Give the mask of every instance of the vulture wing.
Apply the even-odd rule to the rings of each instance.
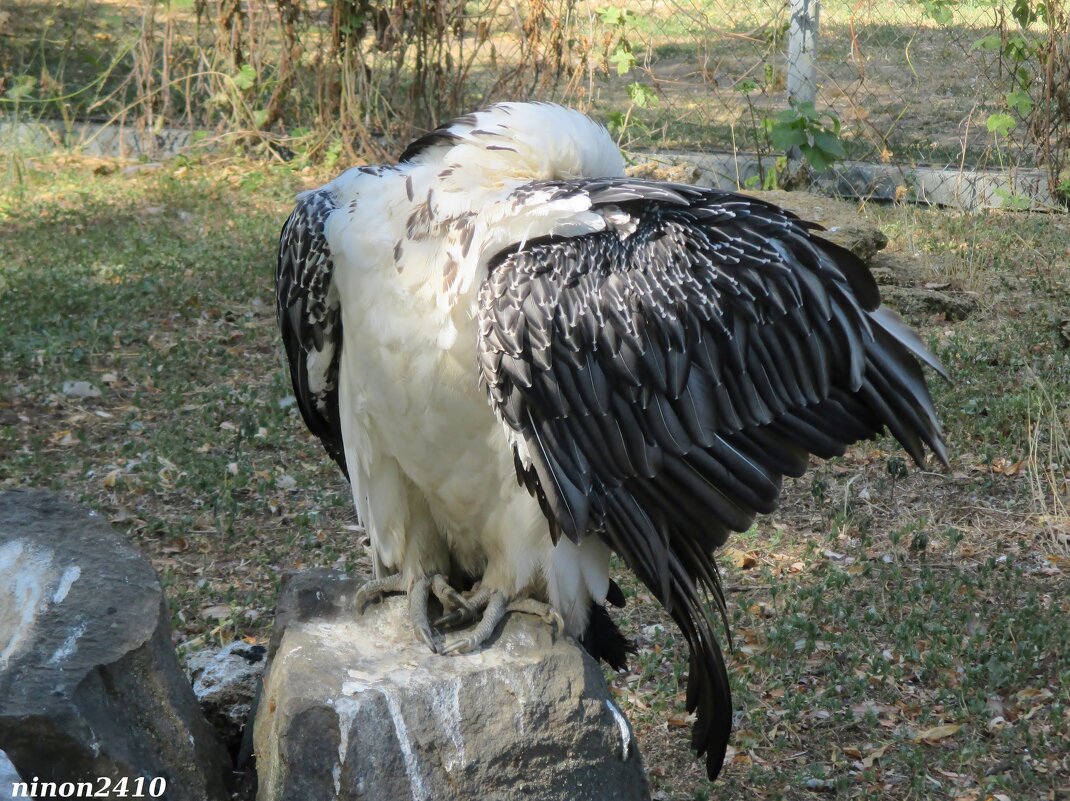
[[[282,229],[279,245],[276,276],[277,317],[285,347],[297,404],[308,427],[323,443],[326,450],[348,477],[342,441],[338,402],[338,372],[342,340],[342,326],[339,299],[331,281],[334,266],[324,233],[326,220],[336,207],[331,192],[321,190],[304,194]]]
[[[722,764],[733,719],[728,678],[704,599],[712,596],[726,615],[713,554],[730,532],[747,530],[755,516],[775,509],[784,475],[800,476],[812,453],[825,458],[842,454],[848,444],[889,429],[919,464],[926,445],[945,461],[945,444],[918,359],[941,369],[919,340],[893,313],[880,307],[879,290],[865,266],[849,252],[809,233],[814,227],[767,203],[735,194],[626,178],[555,183],[561,192],[584,194],[606,221],[606,230],[570,237],[546,237],[517,245],[495,256],[478,299],[478,362],[490,399],[512,434],[519,480],[539,499],[554,538],[599,535],[619,554],[674,617],[692,649],[686,707],[698,713],[692,741],[714,778]]]

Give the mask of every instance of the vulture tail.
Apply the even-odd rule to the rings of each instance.
[[[685,709],[696,714],[691,744],[699,756],[705,756],[708,777],[713,781],[722,768],[732,728],[733,715],[730,685],[722,651],[717,641],[707,604],[715,603],[725,618],[724,600],[713,558],[709,551],[714,541],[722,539],[720,527],[711,521],[711,543],[701,543],[697,537],[683,536],[681,530],[667,522],[652,525],[663,530],[646,538],[651,542],[658,542],[663,549],[660,561],[667,563],[667,577],[652,568],[651,560],[642,558],[625,544],[637,526],[651,526],[650,518],[637,519],[633,513],[634,498],[629,492],[608,497],[605,537],[649,590],[667,610],[687,641],[690,653]]]

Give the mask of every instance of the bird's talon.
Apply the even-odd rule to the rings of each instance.
[[[356,616],[362,616],[367,605],[373,600],[381,600],[384,595],[393,592],[404,592],[405,584],[403,576],[399,573],[385,577],[366,581],[357,591],[354,599]]]
[[[461,608],[449,612],[443,615],[434,621],[435,628],[453,628],[464,623],[472,614],[469,610]]]
[[[418,638],[434,653],[439,653],[439,647],[435,644],[430,626],[420,626],[414,622],[414,631]]]
[[[471,637],[465,637],[452,640],[443,645],[440,653],[446,655],[459,655],[470,651],[476,644]]]

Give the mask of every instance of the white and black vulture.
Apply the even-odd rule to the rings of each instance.
[[[691,648],[686,707],[697,714],[692,740],[712,779],[722,766],[732,722],[729,680],[705,601],[726,610],[713,554],[729,535],[775,509],[784,476],[803,475],[811,455],[834,458],[850,444],[889,430],[919,465],[927,448],[946,463],[945,443],[920,364],[942,369],[915,334],[886,307],[867,268],[852,253],[815,235],[816,226],[762,200],[723,191],[625,177],[622,155],[604,128],[577,111],[546,103],[502,103],[457,119],[409,145],[396,165],[352,168],[325,186],[303,193],[280,235],[277,274],[278,315],[300,413],[350,480],[354,502],[370,536],[376,577],[362,590],[361,603],[383,592],[407,592],[416,636],[444,655],[479,647],[511,609],[553,615],[593,653],[619,668],[629,647],[604,608],[624,601],[608,570],[615,552],[671,614]],[[433,592],[447,613],[432,626],[427,609]],[[445,637],[438,630],[466,623],[475,628]]]

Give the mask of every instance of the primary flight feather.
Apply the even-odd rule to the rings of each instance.
[[[597,656],[622,667],[629,647],[604,608],[624,601],[609,575],[609,553],[616,552],[672,615],[691,648],[686,708],[697,713],[693,742],[713,779],[722,765],[732,724],[731,696],[724,661],[704,601],[711,596],[725,615],[713,553],[729,536],[776,507],[783,475],[801,476],[811,456],[840,456],[848,444],[889,429],[919,464],[929,449],[946,462],[945,443],[919,363],[941,369],[910,328],[883,306],[869,271],[853,254],[813,234],[815,227],[764,201],[728,192],[625,178],[621,154],[604,128],[577,112],[553,104],[503,103],[455,120],[408,146],[397,165],[353,168],[324,187],[302,194],[280,238],[277,275],[278,316],[299,408],[307,424],[350,479],[355,505],[370,534],[375,572],[360,600],[388,591],[408,592],[415,634],[442,654],[481,646],[510,609],[556,617]],[[446,614],[432,626],[427,609],[429,593],[439,598]],[[435,630],[469,623],[475,627],[446,639]]]

